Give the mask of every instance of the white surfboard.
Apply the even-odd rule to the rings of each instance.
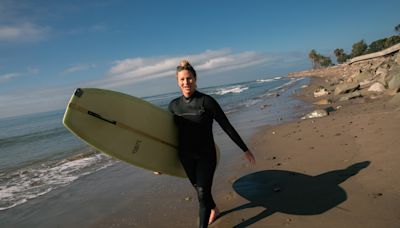
[[[178,150],[177,129],[173,121],[173,116],[167,111],[141,99],[132,96],[117,92],[108,90],[91,88],[83,88],[75,91],[69,102],[63,118],[63,124],[73,133],[81,139],[98,150],[104,153],[123,161],[146,169],[180,177],[187,177],[178,157]],[[219,160],[219,151],[217,147],[217,155]]]

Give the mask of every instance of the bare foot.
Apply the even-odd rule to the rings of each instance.
[[[217,207],[213,208],[215,209],[211,209],[211,211],[209,219],[209,223],[208,223],[209,225],[213,223],[215,221],[219,214],[219,211]]]

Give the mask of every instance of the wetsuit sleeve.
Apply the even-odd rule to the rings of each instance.
[[[171,101],[168,106],[168,109],[167,110],[171,113],[173,114],[174,113],[173,110],[172,106],[173,102],[174,101]]]
[[[240,136],[231,124],[220,106],[212,97],[207,97],[204,102],[204,104],[205,108],[209,110],[213,115],[213,117],[218,123],[221,127],[228,135],[244,152],[248,151],[248,148]]]
[[[171,114],[175,115],[176,108],[177,104],[175,103],[177,103],[177,99],[175,99],[171,101],[168,106],[168,110]]]

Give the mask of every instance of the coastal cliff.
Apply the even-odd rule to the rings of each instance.
[[[312,83],[305,96],[313,99],[316,104],[323,105],[350,100],[355,98],[374,99],[385,97],[391,99],[391,103],[399,104],[400,98],[400,43],[387,49],[374,53],[361,56],[351,59],[346,63],[330,67],[291,73],[287,76],[292,77],[307,77],[320,78],[317,83]],[[325,99],[317,101],[314,99],[319,99],[323,98]]]
[[[336,75],[340,74],[344,77],[351,75],[358,72],[367,70],[372,73],[375,69],[375,74],[378,67],[386,65],[385,67],[389,70],[391,67],[395,67],[395,65],[400,65],[400,58],[399,54],[400,50],[400,44],[396,44],[396,45],[381,51],[356,57],[349,60],[345,63],[330,67],[324,68],[314,69],[296,72],[289,73],[288,76],[291,77],[305,77],[309,76],[322,77]]]

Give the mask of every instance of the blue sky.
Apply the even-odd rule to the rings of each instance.
[[[48,1],[0,0],[0,117],[12,116],[64,108],[75,87],[97,87],[120,91],[140,97],[178,90],[174,76],[174,70],[180,59],[187,58],[198,70],[200,87],[286,75],[289,71],[306,70],[312,66],[307,56],[310,50],[315,49],[321,54],[333,56],[333,49],[341,48],[350,53],[352,44],[362,39],[369,43],[377,39],[395,35],[394,28],[400,21],[400,0],[368,1],[320,1],[314,0],[300,1],[296,0],[264,1],[193,1],[135,0],[96,1],[68,0]]]

